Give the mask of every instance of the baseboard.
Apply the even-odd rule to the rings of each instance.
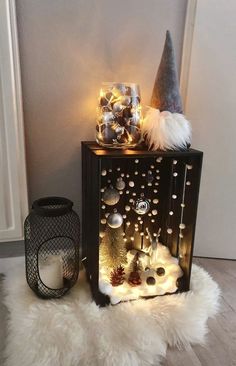
[[[24,241],[13,241],[11,242],[1,242],[0,245],[0,258],[16,257],[24,255]]]
[[[236,261],[236,259],[222,258],[215,257],[201,256],[193,256],[193,258],[198,258],[209,259],[218,260],[222,260],[227,261],[225,260],[230,261]]]

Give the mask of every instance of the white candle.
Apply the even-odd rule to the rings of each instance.
[[[59,255],[49,255],[46,260],[40,263],[39,266],[39,272],[41,280],[46,286],[52,289],[58,289],[63,287],[63,264],[62,257]]]

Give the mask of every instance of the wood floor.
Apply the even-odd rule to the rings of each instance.
[[[211,319],[208,321],[209,333],[207,339],[207,343],[204,347],[200,346],[194,346],[186,351],[181,351],[170,349],[167,354],[167,359],[162,366],[236,366],[236,261],[210,259],[202,258],[194,258],[194,262],[207,270],[213,277],[221,287],[222,293],[221,310],[215,319]]]
[[[207,344],[204,346],[194,346],[185,351],[181,351],[174,349],[169,349],[167,353],[167,358],[163,362],[163,366],[236,366],[236,261],[221,260],[201,258],[195,258],[194,262],[207,270],[220,285],[222,292],[222,304],[220,312],[215,319],[208,320],[209,333],[207,339]],[[0,276],[0,366],[2,366],[3,358],[2,353],[4,346],[6,327],[6,322],[7,310],[2,303],[1,278]]]

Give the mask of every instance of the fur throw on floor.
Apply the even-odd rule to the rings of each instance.
[[[174,150],[179,149],[186,148],[187,145],[191,143],[191,126],[189,122],[183,114],[176,113],[172,113],[167,111],[160,112],[160,110],[155,108],[148,107],[148,109],[144,119],[142,127],[143,135],[148,146],[150,150]]]
[[[83,272],[77,284],[68,295],[60,299],[54,300],[46,300],[38,299],[28,287],[25,280],[23,260],[8,272],[4,281],[5,303],[9,311],[7,346],[6,352],[7,358],[6,366],[142,366],[160,365],[161,357],[165,357],[167,346],[178,347],[186,347],[190,344],[196,344],[203,343],[207,330],[207,319],[217,313],[220,292],[218,286],[206,272],[197,266],[193,266],[192,275],[191,292],[159,297],[148,300],[140,300],[103,308],[99,308],[92,300]]]

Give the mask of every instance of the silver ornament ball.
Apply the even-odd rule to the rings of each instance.
[[[103,194],[102,198],[103,198],[104,203],[111,206],[117,204],[120,198],[120,195],[118,191],[112,187],[108,187]]]
[[[121,101],[122,105],[128,106],[130,104],[131,100],[132,99],[128,96],[123,96],[120,98],[120,103]]]
[[[112,112],[103,112],[102,119],[103,117],[103,123],[108,123],[113,122],[114,116]]]
[[[118,178],[116,184],[116,188],[119,190],[123,190],[125,187],[125,182],[121,179],[123,178]]]
[[[118,113],[122,111],[123,107],[121,103],[117,102],[115,104],[114,102],[113,108],[113,112]]]
[[[136,200],[133,207],[134,210],[137,214],[142,215],[146,214],[149,210],[150,208],[150,204],[148,200],[144,198],[140,198]]]
[[[111,213],[107,219],[107,222],[110,227],[113,228],[118,228],[122,225],[123,221],[123,218],[121,214],[117,213],[113,213],[112,215]]]
[[[112,89],[112,91],[113,95],[117,98],[126,93],[126,88],[124,84],[122,83],[116,83]]]
[[[124,132],[124,127],[123,127],[119,125],[120,126],[116,127],[115,132],[119,135],[123,134]]]

